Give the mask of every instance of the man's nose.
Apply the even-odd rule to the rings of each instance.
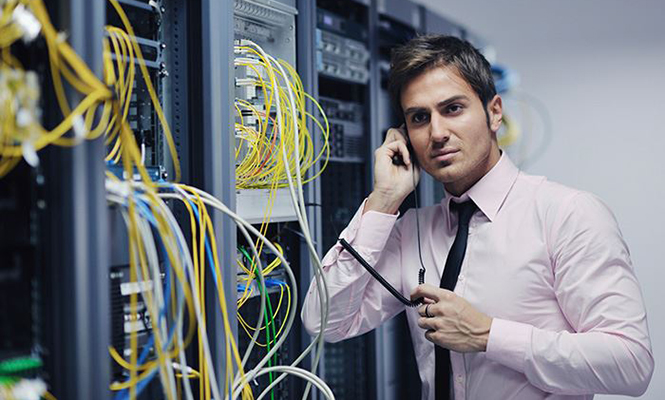
[[[437,113],[433,113],[431,117],[430,130],[430,139],[433,143],[442,144],[448,141],[450,137],[450,131],[446,123],[445,118]]]

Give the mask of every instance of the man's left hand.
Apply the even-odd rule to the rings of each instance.
[[[421,328],[426,330],[424,337],[435,344],[457,352],[480,352],[486,350],[492,318],[479,311],[463,298],[446,289],[437,288],[431,285],[424,284],[417,287],[411,295],[411,299],[424,298],[425,305],[419,306],[418,311],[421,316],[418,320],[418,324]]]

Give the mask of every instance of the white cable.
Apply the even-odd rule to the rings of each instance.
[[[145,290],[150,290],[146,285],[142,288],[139,282],[146,282],[151,278],[142,276],[143,272],[141,268],[137,268],[137,284],[138,292],[141,296],[146,308],[152,317],[153,322],[158,320],[159,313],[153,308],[164,309],[164,299],[160,284],[155,284],[155,277],[152,278],[155,304],[151,304],[145,294]],[[137,211],[137,227],[142,238],[149,266],[152,266],[152,271],[156,266],[158,273],[157,275],[160,279],[159,270],[159,263],[154,240],[148,222]],[[159,371],[162,384],[165,389],[170,391],[173,398],[177,397],[175,387],[175,377],[169,362],[164,365],[160,365]],[[164,342],[159,337],[168,338],[168,332],[164,320],[158,328],[160,334],[154,333],[157,336],[159,343]],[[117,202],[122,206],[126,206],[126,200],[113,196],[108,196],[110,201]],[[129,227],[129,217],[125,208],[121,208],[121,213],[126,226]],[[138,256],[135,253],[135,265],[139,264]]]
[[[146,233],[146,224],[148,224],[142,217],[138,211],[136,214],[136,221],[138,232],[141,236],[148,261],[148,265],[158,263],[153,237],[148,226]],[[136,280],[138,293],[142,299],[146,309],[153,318],[159,313],[155,311],[155,307],[160,308],[164,307],[163,299],[152,297],[156,304],[149,302],[145,294],[145,290],[150,290],[147,285],[141,285],[141,282],[147,282],[150,278],[142,275],[143,269],[136,267]],[[175,378],[173,374],[173,370],[168,365],[160,364],[158,369],[160,380],[164,389],[170,391],[172,395],[175,395]],[[166,343],[160,338],[167,338],[168,334],[158,326],[156,329],[152,330],[158,344]],[[129,227],[129,216],[124,207],[121,211],[126,226]],[[134,263],[136,266],[140,265],[137,247],[134,257]],[[155,288],[155,282],[153,277],[153,288]],[[133,242],[129,246],[136,246]],[[150,329],[147,325],[144,329]],[[129,201],[135,201],[130,198]]]
[[[217,380],[213,377],[216,377],[214,366],[209,343],[202,319],[201,307],[198,297],[194,295],[193,297],[195,311],[198,323],[198,328],[201,334],[201,339],[203,346],[204,354],[207,366],[213,379],[210,379],[210,385],[215,399],[222,399],[219,390]],[[163,200],[156,203],[163,209],[164,214],[170,222],[173,227],[178,227],[178,229],[174,229],[174,232],[184,244],[185,243],[184,236],[175,218],[168,207],[164,204]],[[186,257],[186,267],[189,274],[190,284],[192,288],[192,293],[195,292],[193,277],[195,276],[191,257]]]
[[[250,342],[241,362],[242,367],[244,368],[260,332],[262,326],[265,310],[264,303],[265,305],[265,294],[261,290],[260,300],[262,305],[259,313],[258,324],[255,329],[256,329],[255,333],[252,337],[252,341]],[[265,289],[265,284],[263,274],[263,270],[257,250],[251,238],[244,227],[239,227],[245,237],[251,248],[256,261],[256,267],[259,272],[259,282]],[[189,200],[193,200],[193,196],[188,193],[177,185],[173,185],[173,188],[183,197],[185,201]],[[217,282],[215,282],[215,287],[217,287]],[[224,291],[224,288],[220,289]]]
[[[302,188],[301,172],[299,159],[295,163],[297,185],[296,185],[299,203],[294,200],[292,195],[292,200],[294,203],[294,208],[300,206],[302,219],[303,220],[299,220],[303,233],[307,238],[306,242],[310,251],[310,257],[314,262],[318,266],[322,267],[320,259],[313,244],[309,227]],[[290,82],[287,78],[286,74],[280,63],[268,54],[269,58],[279,69],[286,82],[287,93],[291,104],[291,110],[294,128],[294,141],[295,153],[299,158],[299,131],[297,121],[296,106]],[[319,340],[319,348],[315,355],[312,365],[313,374],[317,369],[323,347],[322,334]],[[307,399],[311,386],[308,382],[303,394],[303,400]],[[290,189],[293,193],[293,185],[290,174],[287,174]],[[326,300],[325,317],[327,323],[328,310]],[[286,156],[285,149],[283,149],[283,158],[286,163]]]
[[[299,377],[304,379],[313,384],[319,388],[325,397],[330,400],[335,400],[334,394],[330,388],[321,378],[307,370],[301,368],[290,366],[281,365],[272,367],[264,368],[256,375],[257,377],[274,371],[283,372],[286,374],[291,374]]]
[[[185,301],[184,296],[184,287],[178,291],[178,301],[179,307],[176,330],[181,334],[175,335],[178,342],[180,365],[188,365],[186,358],[185,346],[182,339],[185,334],[183,330],[184,328],[184,305]],[[191,387],[188,374],[183,374],[182,377],[185,390],[185,393],[187,400],[194,400],[194,398]],[[177,244],[179,249],[188,249],[188,244],[184,241],[184,237],[180,236],[176,236]],[[180,260],[182,264],[185,264],[187,259],[190,255],[188,251],[181,251],[174,253],[180,255],[181,259]],[[176,276],[175,281],[179,282]],[[179,226],[176,227],[179,231]],[[169,221],[171,224],[173,221]],[[191,257],[189,259],[191,263]]]
[[[200,195],[205,203],[229,215],[236,223],[243,234],[249,238],[247,230],[259,238],[282,262],[293,287],[294,311],[297,307],[297,287],[295,283],[295,279],[287,261],[268,239],[263,236],[250,224],[228,209],[223,203],[206,193],[197,189],[192,189]],[[263,374],[273,371],[282,371],[286,373],[292,373],[307,379],[306,375],[300,369],[290,370],[288,366],[279,366],[268,369],[262,367],[284,342],[292,326],[295,312],[289,316],[284,332],[277,342],[275,346],[256,368],[249,373],[239,382],[234,382],[234,398],[239,395],[242,387],[248,382]],[[161,201],[157,203],[168,220],[170,225],[174,228],[175,236],[182,245],[187,246],[184,237],[168,207]],[[332,393],[322,381],[317,381],[318,377],[306,371],[313,378],[308,381],[314,384],[329,398],[333,398]],[[204,346],[205,358],[214,374],[210,364],[211,358],[207,341],[204,334]],[[185,258],[185,263],[188,271],[193,275],[191,255],[187,254]],[[160,198],[181,198],[182,194],[159,193]],[[200,323],[201,316],[198,298],[194,296],[195,309]],[[213,392],[216,385],[215,379],[212,379]],[[135,182],[133,186],[143,186],[139,183]],[[251,239],[248,243],[253,244]],[[255,247],[252,251],[256,253]]]
[[[198,296],[192,296],[199,331],[201,333],[204,355],[208,369],[212,372],[212,376],[216,377],[209,344],[207,334],[203,328],[201,308]],[[144,190],[149,190],[142,183],[129,181],[123,182],[112,181],[107,179],[106,186],[109,191],[116,191],[116,195],[124,197],[133,192],[133,186],[142,188]],[[163,201],[157,201],[158,197],[153,199],[173,229],[173,232],[180,243],[186,243],[184,236],[175,218],[169,209]],[[194,276],[193,264],[190,253],[186,250],[186,258],[184,256],[185,266],[193,290],[195,284],[192,280]],[[216,379],[211,379],[210,383],[213,395],[217,399],[222,399]],[[149,198],[145,194],[140,196]],[[183,249],[189,249],[186,245]]]
[[[246,228],[249,227],[253,234],[257,236],[282,261],[286,272],[293,287],[294,297],[291,299],[297,299],[297,294],[296,281],[292,271],[289,266],[288,262],[272,243],[252,226],[235,214],[229,215],[236,220],[238,227],[247,239],[254,254],[258,257],[258,253],[251,238],[247,232]],[[258,366],[263,366],[274,354],[279,348],[286,338],[293,323],[295,312],[289,316],[282,335],[279,340],[275,343],[275,347],[259,362]],[[203,202],[225,212],[232,212],[215,198],[205,192],[194,188],[190,188],[202,197]],[[234,382],[234,387],[240,390],[249,382],[253,379],[247,376],[243,379],[237,372]],[[181,194],[161,193],[158,195],[163,198],[180,198]],[[292,308],[296,309],[295,303]],[[249,354],[246,350],[246,356]],[[237,222],[241,219],[241,223]],[[258,337],[257,333],[254,337]]]
[[[148,265],[152,267],[152,287],[154,304],[150,305],[143,289],[140,292],[147,310],[152,316],[151,322],[158,324],[157,328],[161,335],[160,344],[164,347],[168,341],[168,330],[166,326],[166,318],[162,319],[161,324],[159,321],[159,310],[165,308],[163,292],[161,282],[161,272],[159,268],[159,261],[154,239],[148,222],[142,218],[137,218],[137,225],[140,232],[144,239],[144,246],[148,260]],[[160,368],[160,377],[163,387],[171,392],[171,398],[175,399],[177,397],[176,390],[175,375],[171,363],[165,358],[163,367],[165,371]],[[147,282],[150,277],[142,277],[142,268],[137,268],[137,282]],[[136,253],[138,255],[138,248]]]
[[[312,373],[316,370],[324,346],[323,336],[327,322],[329,310],[329,296],[321,262],[312,241],[304,205],[304,198],[302,192],[302,187],[300,167],[300,162],[296,162],[296,176],[298,183],[298,196],[300,203],[296,197],[285,146],[282,146],[282,159],[288,172],[286,175],[292,202],[303,234],[310,254],[310,258],[314,261],[314,266],[315,276],[317,283],[317,288],[323,287],[324,293],[322,297],[319,289],[317,292],[320,303],[321,313],[321,328],[317,337],[313,343],[318,343],[318,348],[312,364]],[[247,41],[257,49],[266,60],[274,62],[280,70],[286,82],[287,91],[291,105],[291,109],[294,126],[296,155],[299,156],[298,148],[298,133],[296,109],[295,102],[287,76],[280,64],[271,56],[266,53],[261,47],[251,41]],[[273,88],[273,91],[277,97],[276,105],[277,111],[277,121],[280,128],[280,134],[283,133],[281,117],[281,102],[279,98],[279,91],[277,86],[273,79],[274,74],[269,74]],[[292,365],[296,365],[312,350],[313,346],[309,345]],[[286,376],[282,375],[270,386],[274,386]],[[309,384],[302,398],[304,398],[308,395]]]
[[[293,296],[292,294],[293,310],[297,309],[297,301],[298,295],[296,281],[288,262],[284,257],[270,241],[249,223],[230,210],[222,202],[205,192],[195,188],[190,188],[199,194],[205,203],[221,211],[232,218],[240,228],[244,227],[255,236],[264,242],[265,246],[269,248],[282,262],[286,273],[292,286]],[[245,383],[253,380],[255,376],[259,371],[278,350],[280,346],[284,343],[292,326],[295,315],[295,311],[287,317],[286,324],[282,334],[279,338],[269,353],[258,363],[256,368],[245,375],[245,379],[240,382],[236,379],[234,382],[235,389],[233,398],[237,397],[241,389]],[[176,195],[161,193],[160,196],[164,198],[171,198]]]
[[[264,245],[278,257],[282,263],[292,288],[292,309],[297,310],[297,301],[298,295],[295,277],[290,267],[288,262],[268,238],[263,235],[250,224],[226,207],[222,202],[205,192],[195,188],[190,188],[202,197],[203,202],[221,211],[229,216],[234,220],[241,232],[245,229],[264,242]],[[245,374],[245,379],[236,376],[234,383],[233,399],[237,397],[242,389],[248,382],[252,381],[260,368],[267,363],[270,358],[277,352],[286,339],[295,319],[295,310],[288,317],[282,334],[277,341],[275,345],[257,365],[254,371]],[[158,195],[163,198],[178,198],[178,194],[164,193]]]

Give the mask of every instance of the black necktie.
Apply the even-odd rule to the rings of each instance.
[[[458,227],[455,239],[448,255],[440,284],[440,288],[446,289],[452,291],[454,290],[465,254],[467,243],[470,218],[477,209],[477,207],[473,201],[470,200],[463,203],[450,202],[451,210],[458,212]],[[448,349],[435,345],[435,388],[436,400],[449,400],[451,391],[450,384],[451,375],[450,352]]]

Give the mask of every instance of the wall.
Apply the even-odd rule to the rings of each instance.
[[[665,215],[662,211],[665,204],[665,132],[663,120],[665,112],[665,2],[650,1],[592,0],[581,2],[571,0],[555,1],[485,1],[448,2],[419,0],[425,5],[468,27],[494,45],[500,62],[518,70],[521,76],[521,89],[541,100],[549,110],[554,134],[550,145],[542,156],[525,168],[530,173],[546,175],[552,180],[595,193],[603,199],[615,213],[630,248],[634,265],[643,290],[656,362],[656,370],[649,389],[642,399],[662,399],[665,392],[665,369],[662,365],[665,354],[665,313],[663,309],[665,274]],[[617,396],[596,396],[597,399],[617,399]]]

